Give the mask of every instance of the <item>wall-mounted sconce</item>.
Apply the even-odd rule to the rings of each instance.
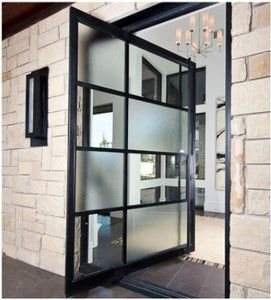
[[[26,76],[26,131],[25,136],[31,139],[31,146],[46,146],[47,144],[48,113],[48,75],[49,71],[48,67],[46,67],[32,72]]]

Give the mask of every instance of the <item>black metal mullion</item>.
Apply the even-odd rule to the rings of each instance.
[[[189,109],[188,116],[188,135],[189,133],[188,140],[188,159],[187,166],[188,164],[187,174],[188,182],[187,180],[188,190],[188,203],[187,201],[188,209],[188,252],[195,250],[195,65],[191,64],[189,67],[188,88],[189,95],[188,104]]]
[[[78,81],[77,84],[79,86],[86,88],[95,90],[106,93],[113,94],[117,96],[124,97],[124,99],[127,95],[128,93],[128,98],[140,101],[145,102],[156,105],[170,108],[184,111],[188,111],[188,108],[182,107],[176,105],[170,104],[166,102],[159,101],[147,98],[138,95],[130,94],[128,91],[127,93],[116,90],[109,88],[81,81]]]
[[[83,118],[82,123],[82,146],[89,147],[90,145],[90,111],[91,103],[92,99],[90,97],[90,93],[89,89],[85,88],[83,88],[82,114]]]
[[[74,227],[75,223],[75,193],[76,171],[76,141],[77,119],[77,84],[76,86],[77,78],[78,38],[78,25],[76,15],[73,10],[70,10],[70,24],[69,30],[70,36],[69,51],[70,55],[73,59],[70,58],[69,63],[69,110],[68,133],[68,151],[67,174],[67,207],[66,230],[66,248],[65,291],[66,295],[70,295],[73,292],[72,285],[74,274],[74,251],[75,229]]]
[[[129,132],[128,133],[129,127],[129,44],[126,40],[125,45],[125,69],[124,73],[125,77],[125,94],[126,92],[125,101],[125,114],[124,118],[125,136],[124,143],[125,141],[124,154],[124,190],[123,197],[124,195],[123,212],[123,247],[123,251],[122,255],[123,263],[126,264],[127,262],[127,221],[128,223],[127,216],[128,194],[128,159],[128,154],[129,156],[128,150],[129,144],[128,140]]]
[[[145,154],[164,155],[168,156],[177,155],[181,155],[179,156],[185,155],[185,154],[177,152],[171,152],[159,151],[137,150],[131,149],[127,149],[127,152],[130,154]],[[126,151],[125,149],[113,148],[92,147],[79,146],[78,147],[77,145],[76,150],[81,151],[90,151],[107,152],[111,152],[124,153],[124,155]]]
[[[127,205],[126,209],[128,210],[131,209],[136,209],[154,206],[160,206],[173,204],[180,203],[185,203],[187,202],[186,198],[185,200],[179,199],[180,200],[171,201],[167,201],[151,203],[141,204]],[[116,207],[100,209],[90,210],[85,211],[75,212],[75,216],[81,216],[95,214],[101,214],[108,213],[114,211],[120,211],[124,209],[123,205],[119,207]]]
[[[226,155],[225,160],[226,167],[225,178],[225,298],[230,298],[230,241],[229,237],[230,231],[230,218],[231,214],[230,207],[231,176],[230,174],[231,170],[231,157],[230,153],[231,149],[231,80],[231,69],[232,67],[231,62],[232,56],[231,51],[232,35],[231,37],[232,15],[232,5],[229,1],[226,5],[226,42],[225,46],[226,52],[226,68],[225,72],[226,80],[226,92],[225,96],[226,102],[225,121],[226,119],[226,144],[225,151]]]

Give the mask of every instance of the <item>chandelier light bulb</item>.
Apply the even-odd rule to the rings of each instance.
[[[181,28],[177,28],[179,29],[176,29],[176,45],[179,46],[180,46],[181,42],[181,35],[182,33]]]
[[[191,34],[190,30],[187,29],[185,35],[185,41],[186,45],[190,45],[191,38]]]
[[[204,46],[206,46],[206,47],[210,45],[210,33],[208,30],[204,32]]]
[[[215,21],[215,17],[213,16],[209,16],[209,30],[212,32],[214,29]]]
[[[218,30],[217,33],[217,46],[220,47],[222,46],[223,40],[223,31],[222,30]]]
[[[195,31],[196,21],[196,17],[195,15],[191,15],[189,19],[189,26],[190,32],[194,32]]]
[[[209,18],[208,13],[203,13],[202,18],[203,31],[204,33],[207,29],[208,31],[209,22]]]

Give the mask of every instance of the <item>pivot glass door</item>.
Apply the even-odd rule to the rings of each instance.
[[[69,295],[80,289],[101,284],[108,278],[119,278],[127,272],[173,255],[191,251],[194,246],[194,141],[195,103],[194,97],[195,65],[190,61],[102,21],[71,7],[70,16],[70,68],[68,192],[67,221],[66,284],[66,293]],[[166,90],[166,76],[173,73],[179,75],[171,88],[172,93],[168,96]],[[181,74],[186,71],[189,75],[184,83]]]

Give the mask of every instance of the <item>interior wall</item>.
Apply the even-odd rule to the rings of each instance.
[[[205,180],[196,180],[196,187],[205,187],[205,201],[204,210],[225,213],[225,191],[216,189],[216,98],[218,97],[225,96],[225,48],[223,45],[220,54],[215,54],[209,53],[206,58],[200,55],[195,58],[197,59],[192,59],[196,64],[198,68],[206,66],[206,105],[197,105],[197,113],[204,112],[206,113],[206,130],[205,134],[206,138],[205,145]],[[175,32],[177,28],[187,28],[189,20],[189,15],[188,15],[148,28],[137,33],[138,36],[179,55],[186,57],[186,50],[185,46],[181,47],[181,51],[177,51],[175,40]],[[225,33],[225,4],[220,4],[205,10],[214,15],[216,20],[215,24],[215,29],[223,29]],[[184,45],[184,30],[183,31],[182,40]]]

